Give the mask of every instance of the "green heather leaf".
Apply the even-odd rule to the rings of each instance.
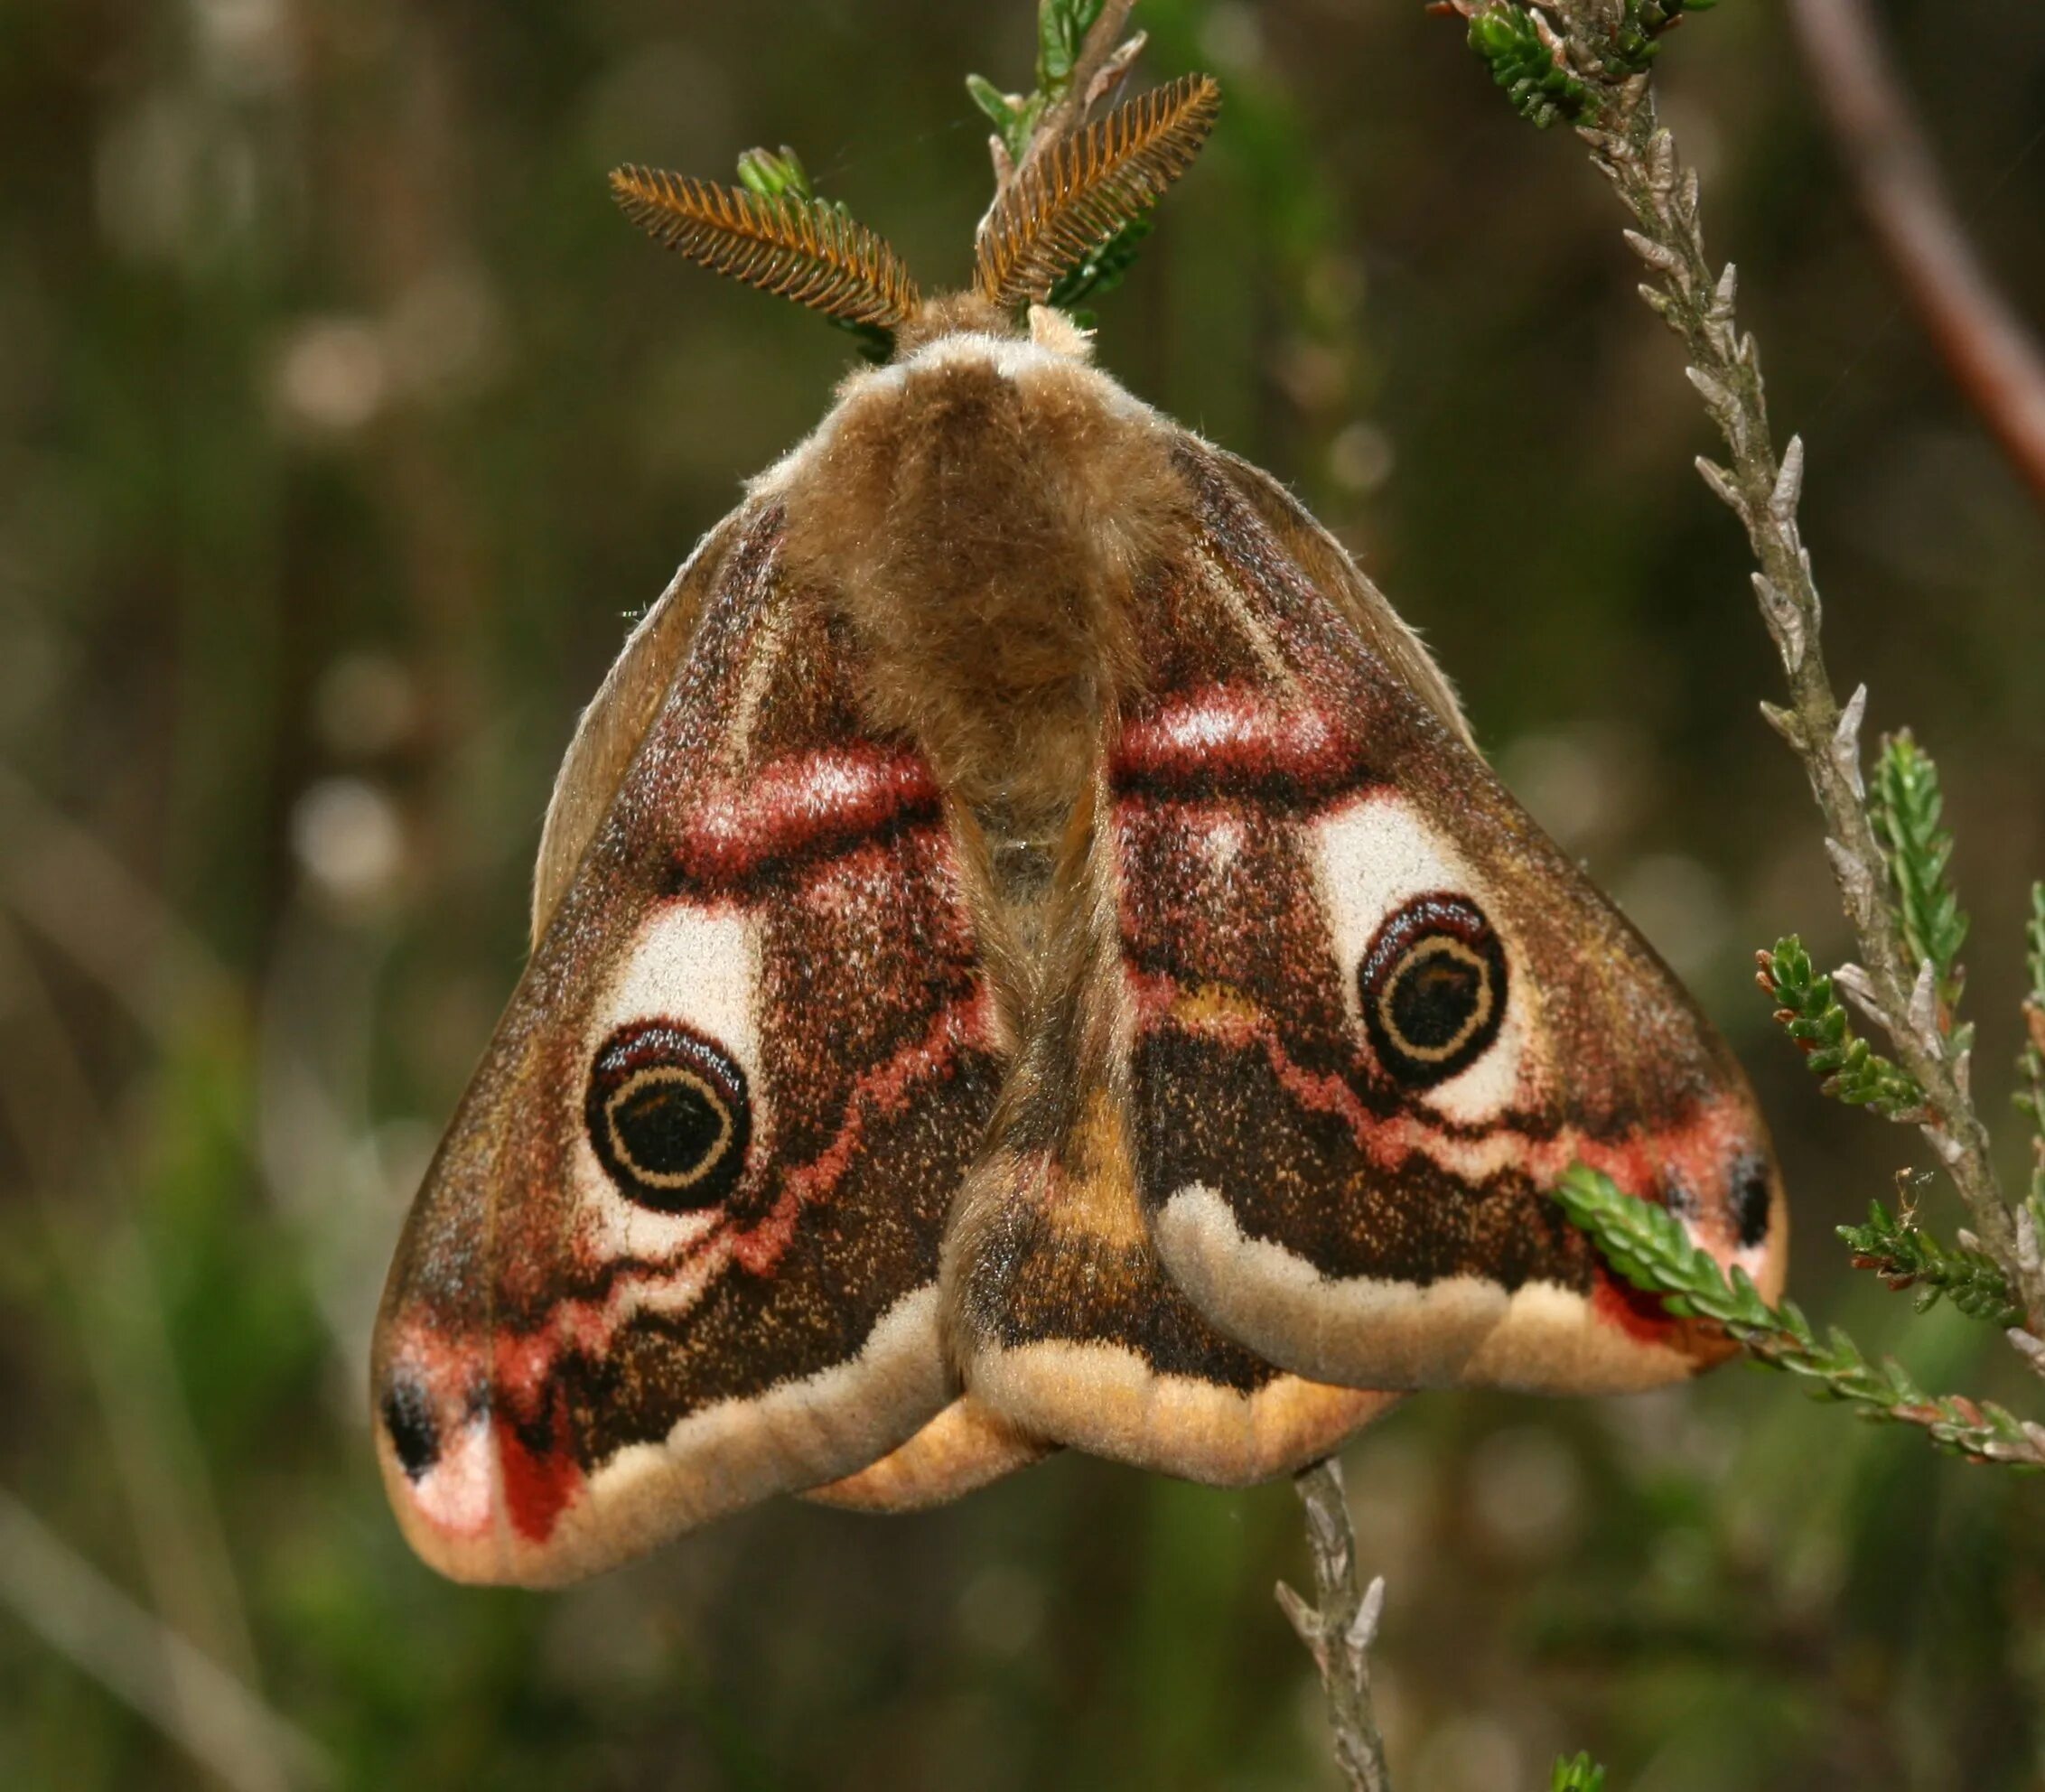
[[[1711,1255],[1691,1244],[1680,1223],[1657,1204],[1627,1196],[1605,1175],[1579,1162],[1562,1176],[1552,1195],[1573,1222],[1591,1234],[1610,1267],[1642,1290],[1676,1297],[1699,1314],[1719,1321],[1754,1360],[1807,1379],[1817,1397],[1850,1403],[1867,1418],[1919,1425],[1938,1442],[1975,1459],[2037,1468],[2039,1450],[2018,1419],[1998,1406],[1946,1396],[1934,1402],[1893,1358],[1872,1365],[1849,1334],[1830,1326],[1821,1344],[1805,1314],[1790,1301],[1771,1310],[1744,1271],[1735,1266],[1728,1282]]]
[[[1592,89],[1556,61],[1527,7],[1508,3],[1475,14],[1469,24],[1468,43],[1489,66],[1492,78],[1521,116],[1544,130],[1558,119],[1574,122],[1594,116],[1599,103]]]
[[[1779,939],[1772,952],[1761,954],[1760,984],[1778,1002],[1777,1018],[1790,1039],[1804,1050],[1810,1070],[1823,1078],[1822,1091],[1849,1105],[1868,1106],[1889,1118],[1912,1120],[1923,1106],[1923,1093],[1906,1071],[1877,1054],[1854,1032],[1849,1017],[1835,994],[1831,977],[1816,973],[1798,936]]]
[[[1947,873],[1953,848],[1952,835],[1940,826],[1943,801],[1937,766],[1906,729],[1886,738],[1871,791],[1871,813],[1897,897],[1905,944],[1913,966],[1929,961],[1935,968],[1943,1018],[1947,1023],[1960,996],[1964,975],[1956,961],[1969,927]]]
[[[1105,0],[1043,0],[1040,9],[1037,79],[1040,91],[1050,100],[1061,98],[1069,86],[1077,60],[1087,34],[1100,15]]]
[[[1978,1250],[1948,1249],[1911,1218],[1892,1218],[1880,1201],[1873,1201],[1865,1226],[1841,1226],[1835,1229],[1852,1254],[1853,1265],[1875,1272],[1894,1290],[1917,1290],[1916,1310],[1926,1311],[1943,1296],[1966,1316],[2003,1328],[2019,1324],[2023,1317],[2021,1306],[2012,1298],[2006,1276],[1992,1258]]]
[[[1469,41],[1520,114],[1543,129],[1559,120],[1583,124],[1595,119],[1604,104],[1604,90],[1648,70],[1658,51],[1661,37],[1688,12],[1707,11],[1714,0],[1625,0],[1610,34],[1576,42],[1577,68],[1567,65],[1548,45],[1530,8],[1509,0],[1476,14],[1470,22]]]
[[[1041,93],[1025,97],[1004,94],[989,81],[976,74],[966,77],[968,95],[994,125],[997,133],[1012,157],[1020,158],[1026,149],[1045,105]]]
[[[815,198],[814,190],[808,175],[796,150],[785,145],[778,153],[757,147],[744,152],[738,160],[738,176],[742,187],[764,199],[793,198],[807,201]]]

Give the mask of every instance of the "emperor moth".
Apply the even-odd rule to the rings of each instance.
[[[1209,1483],[1249,1483],[1322,1457],[1406,1389],[1482,1385],[1555,1393],[1640,1388],[1691,1374],[1726,1352],[1722,1338],[1629,1293],[1545,1193],[1578,1160],[1677,1216],[1695,1243],[1773,1295],[1782,1282],[1786,1212],[1766,1131],[1733,1059],[1653,951],[1516,804],[1480,758],[1453,694],[1418,640],[1335,540],[1273,479],[1150,408],[1092,364],[1090,337],[1048,301],[1058,279],[1153,201],[1206,137],[1219,90],[1195,77],[1130,103],[1014,169],[979,236],[974,289],[926,301],[890,247],[833,206],[626,169],[613,179],[627,210],[690,257],[892,339],[887,363],[851,373],[815,434],[750,485],[629,639],[566,753],[538,852],[530,961],[410,1213],[379,1316],[372,1373],[378,1448],[398,1519],[425,1558],[458,1579],[559,1583],[780,1491],[883,1510],[934,1504],[1065,1445]]]

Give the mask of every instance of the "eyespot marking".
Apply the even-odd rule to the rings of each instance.
[[[615,1186],[629,1200],[663,1211],[684,1212],[717,1205],[728,1197],[742,1171],[751,1134],[751,1106],[744,1071],[733,1057],[694,1031],[666,1020],[634,1023],[613,1033],[598,1051],[593,1063],[585,1105],[585,1122],[592,1147]]]
[[[1387,1073],[1410,1087],[1428,1088],[1471,1067],[1490,1048],[1503,1025],[1508,1003],[1508,970],[1504,947],[1481,910],[1465,897],[1435,891],[1411,900],[1380,925],[1356,972],[1360,1006],[1370,1043]]]

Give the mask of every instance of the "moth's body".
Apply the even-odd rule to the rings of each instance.
[[[636,170],[613,177],[629,210],[693,257],[894,335],[892,364],[851,376],[817,433],[752,486],[630,640],[569,748],[542,836],[530,964],[422,1190],[390,1274],[372,1366],[379,1449],[400,1522],[426,1559],[462,1579],[561,1582],[776,1491],[895,1510],[947,1498],[1062,1445],[1213,1483],[1251,1482],[1321,1457],[1406,1389],[1477,1384],[1559,1393],[1650,1386],[1714,1361],[1724,1341],[1624,1293],[1545,1193],[1578,1160],[1675,1212],[1716,1260],[1779,1287],[1784,1217],[1765,1134],[1737,1068],[1657,959],[1496,783],[1428,655],[1338,545],[1272,481],[1153,412],[1090,364],[1089,339],[1034,298],[1169,184],[1213,122],[1213,84],[1186,80],[1069,135],[1012,173],[980,237],[976,295],[925,303],[885,245],[817,200],[756,197]]]

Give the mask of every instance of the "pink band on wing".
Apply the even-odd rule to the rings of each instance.
[[[772,761],[746,780],[719,780],[702,787],[673,856],[677,871],[689,882],[724,885],[740,882],[764,867],[852,847],[905,820],[934,818],[938,812],[938,791],[926,762],[916,754],[872,744],[828,749]]]
[[[1110,759],[1110,775],[1117,788],[1216,790],[1279,782],[1298,787],[1300,794],[1318,794],[1354,784],[1362,770],[1358,739],[1320,709],[1303,705],[1281,708],[1256,692],[1218,684],[1193,695],[1169,701],[1127,724]]]

